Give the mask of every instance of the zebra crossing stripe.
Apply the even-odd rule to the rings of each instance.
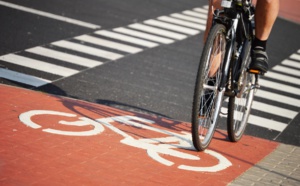
[[[293,68],[299,68],[300,70],[300,63],[292,60],[287,59],[283,61],[282,64]],[[290,57],[294,57],[296,56],[292,56]]]
[[[287,126],[287,124],[285,123],[280,122],[272,120],[258,116],[254,115],[250,115],[248,121],[249,124],[265,128],[278,131],[280,132],[284,130]],[[237,116],[241,116],[243,114],[240,112],[235,110],[234,119],[238,120],[242,118],[237,118]],[[227,113],[227,108],[223,107],[221,109],[222,114],[223,113]],[[222,117],[222,116],[224,117],[223,115],[219,115]]]
[[[89,67],[94,67],[102,64],[102,62],[93,60],[86,58],[69,54],[46,48],[38,46],[38,47],[31,48],[24,51],[44,56],[51,58],[61,60],[70,63],[82,66]]]
[[[157,28],[150,26],[138,23],[133,24],[129,25],[129,27],[135,29],[150,33],[156,34],[161,36],[165,36],[165,37],[179,40],[183,40],[183,39],[187,38],[187,35],[185,35],[177,33],[170,31],[165,30],[163,29]]]
[[[271,72],[267,72],[267,74],[265,76],[269,78],[276,79],[274,80],[279,80],[285,82],[292,82],[292,84],[299,85],[300,85],[300,82],[298,78],[293,77],[286,75],[285,75],[278,73],[270,71]]]
[[[36,87],[41,86],[46,84],[51,83],[51,81],[41,78],[17,72],[11,70],[5,69],[0,68],[0,77],[3,78],[11,80],[17,82],[25,84]]]
[[[287,124],[285,123],[280,122],[276,121],[261,117],[253,115],[250,115],[249,118],[248,123],[265,128],[278,131],[280,132],[284,130],[287,126]]]
[[[177,18],[184,20],[197,23],[203,24],[205,25],[207,21],[205,20],[207,19],[201,19],[193,17],[178,13],[174,13],[169,16]]]
[[[191,35],[195,35],[199,33],[201,33],[197,30],[185,27],[172,24],[156,20],[152,19],[153,20],[148,20],[144,21],[144,23],[152,26],[155,26],[170,30],[171,30],[182,33]]]
[[[298,54],[292,54],[290,57],[290,59],[296,60],[300,61],[300,55]],[[298,68],[299,68],[299,67],[298,66]]]
[[[67,77],[65,76],[70,76],[79,72],[79,71],[64,67],[52,64],[38,60],[29,58],[14,54],[6,54],[8,55],[1,56],[0,59],[1,60],[14,64],[26,67],[37,70],[45,72],[62,76]]]
[[[256,101],[253,101],[252,105],[252,109],[254,109],[267,113],[279,116],[286,118],[292,119],[299,113],[288,109],[285,109],[281,107],[279,107],[272,105]]]
[[[92,47],[87,46],[75,43],[63,40],[61,41],[59,41],[51,43],[53,45],[65,48],[79,52],[89,54],[95,56],[104,58],[112,60],[115,60],[120,58],[124,56],[123,55],[107,51],[99,49]]]
[[[174,42],[174,40],[165,38],[163,37],[153,35],[142,32],[136,31],[134,30],[121,27],[119,28],[113,29],[114,31],[122,33],[133,36],[142,38],[156,42],[162,43],[165,44],[170,44]]]
[[[198,18],[207,19],[207,14],[203,13],[200,13],[189,10],[185,10],[187,11],[183,11],[182,13],[187,15],[197,17]]]
[[[286,67],[280,66],[282,65],[278,65],[274,67],[273,66],[272,70],[279,71],[279,72],[288,73],[289,75],[293,75],[299,77],[300,77],[300,75],[299,70]]]
[[[121,34],[109,31],[104,30],[100,30],[95,32],[96,34],[101,35],[115,39],[116,39],[127,42],[142,46],[148,47],[150,48],[158,46],[158,44],[156,43],[144,40],[133,37],[128,36]]]
[[[143,49],[139,48],[123,44],[107,40],[91,36],[87,35],[82,35],[74,38],[85,42],[86,42],[94,44],[101,46],[103,46],[107,48],[110,48],[125,52],[133,54],[139,52],[143,51],[141,50]]]
[[[300,100],[278,94],[262,90],[263,89],[260,89],[256,92],[255,97],[259,97],[269,100],[278,102],[284,104],[291,105],[297,107],[299,107],[300,103]]]
[[[199,30],[205,30],[206,26],[204,25],[199,24],[195,23],[193,23],[185,21],[178,19],[173,18],[171,17],[165,16],[161,16],[157,18],[159,20],[172,23],[188,27],[193,28]]]
[[[264,79],[260,79],[259,82],[259,84],[265,87],[271,88],[275,90],[279,88],[281,88],[278,90],[288,93],[298,95],[300,95],[300,89],[295,87],[290,86],[283,84],[270,81]]]
[[[200,13],[204,13],[206,15],[208,11],[207,9],[198,7],[196,8],[193,9],[193,10]]]

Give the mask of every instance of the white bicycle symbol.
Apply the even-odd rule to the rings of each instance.
[[[191,135],[186,132],[182,132],[179,134],[169,131],[153,127],[149,125],[145,125],[145,123],[153,125],[154,121],[134,116],[120,116],[104,118],[93,120],[86,117],[78,117],[77,115],[68,113],[48,110],[33,110],[20,114],[19,118],[22,123],[34,129],[42,128],[43,127],[33,121],[32,122],[32,117],[38,115],[55,115],[79,119],[76,121],[67,121],[61,120],[57,123],[64,125],[83,126],[88,126],[92,125],[94,129],[87,131],[64,131],[50,128],[42,129],[42,131],[54,134],[73,136],[90,136],[100,134],[105,130],[104,126],[105,126],[118,134],[124,137],[120,142],[127,145],[146,150],[148,155],[154,160],[166,166],[171,166],[175,163],[162,157],[162,154],[189,160],[201,160],[198,156],[179,151],[179,149],[194,150],[191,140]],[[203,172],[216,172],[224,170],[233,164],[221,154],[211,150],[205,150],[204,153],[208,154],[218,160],[217,165],[205,167],[185,165],[179,165],[178,168],[185,170]],[[167,135],[169,137],[157,138],[136,139],[111,124],[111,123],[115,122],[140,128]]]

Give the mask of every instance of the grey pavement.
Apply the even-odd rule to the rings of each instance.
[[[235,180],[228,184],[228,186],[238,186],[243,185],[243,186],[269,185],[292,186],[300,186],[300,147],[289,145],[284,144],[280,144],[272,153],[267,156],[262,160],[237,178]]]

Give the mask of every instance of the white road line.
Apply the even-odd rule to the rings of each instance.
[[[289,76],[274,72],[269,71],[265,76],[273,79],[279,80],[284,82],[288,82],[296,85],[300,85],[300,82],[298,78],[293,77]]]
[[[159,20],[172,23],[188,27],[193,28],[199,30],[205,30],[206,27],[204,25],[200,24],[193,23],[189,22],[174,18],[166,16],[161,16],[157,18]]]
[[[72,69],[51,64],[38,60],[33,59],[21,56],[14,54],[6,54],[8,55],[1,56],[0,59],[7,62],[18,65],[45,72],[62,76],[70,76],[79,72],[79,71]]]
[[[62,40],[60,41],[59,41],[51,43],[53,45],[65,48],[76,51],[100,57],[112,60],[115,60],[120,58],[124,56],[123,55],[107,51],[99,49],[92,47],[87,46],[80,44],[75,43],[63,40]]]
[[[275,82],[269,81],[264,79],[260,79],[259,82],[259,84],[265,87],[271,88],[277,90],[278,90],[292,94],[299,95],[300,95],[300,89],[295,87],[290,86]]]
[[[253,101],[252,108],[253,109],[254,109],[271,114],[287,118],[292,119],[299,113],[297,112],[279,107],[273,105],[262,103],[257,101]]]
[[[148,41],[136,38],[113,32],[104,30],[100,30],[95,32],[96,34],[101,35],[115,39],[116,39],[127,42],[142,46],[149,47],[149,48],[158,46],[158,44],[153,42]]]
[[[268,92],[260,89],[256,92],[255,97],[259,97],[270,100],[285,104],[290,105],[297,107],[300,107],[300,100],[298,99],[292,98],[285,96],[274,93]]]
[[[285,73],[299,77],[300,77],[300,75],[299,70],[294,69],[286,67],[280,66],[282,65],[278,65],[272,68],[272,70],[274,70]]]
[[[173,32],[162,29],[157,28],[142,24],[138,23],[136,23],[134,24],[129,25],[130,28],[132,28],[154,34],[167,37],[170,38],[180,40],[182,40],[188,37],[185,35]]]
[[[249,118],[248,123],[265,128],[278,131],[280,132],[284,130],[287,126],[287,124],[280,122],[269,119],[268,119],[261,117],[253,115],[250,115]]]
[[[177,13],[174,13],[169,16],[173,17],[178,18],[180,19],[189,21],[202,24],[206,25],[206,21],[207,23],[206,19],[201,19],[185,15]]]
[[[93,29],[99,29],[101,26],[90,23],[85,22],[78,20],[74,20],[76,19],[69,18],[62,16],[56,15],[51,13],[45,12],[38,10],[30,8],[28,8],[23,6],[17,5],[11,3],[0,1],[0,5],[15,9],[23,11],[34,14],[42,16],[49,18],[54,19],[76,25]]]
[[[143,49],[139,48],[123,44],[107,40],[91,36],[87,35],[82,35],[74,38],[85,42],[86,42],[109,48],[116,49],[120,51],[127,52],[133,54],[139,52],[143,51],[141,50]]]
[[[199,13],[194,11],[188,10],[184,11],[182,13],[187,15],[196,17],[200,18],[207,19],[207,12],[206,14],[204,13]]]
[[[296,54],[293,54],[289,57],[292,59],[300,61],[300,55],[295,53]]]
[[[3,78],[14,81],[25,84],[30,85],[36,87],[41,86],[46,84],[51,83],[51,82],[52,81],[41,78],[29,75],[24,74],[17,72],[6,69],[4,69],[0,68],[0,77]]]
[[[26,50],[25,51],[39,55],[45,56],[51,58],[61,60],[70,63],[82,66],[89,67],[94,67],[103,64],[102,62],[93,60],[86,58],[70,54],[65,53],[50,49],[38,46],[38,47],[31,48]]]
[[[274,130],[281,132],[287,127],[287,124],[280,122],[272,120],[265,118],[259,116],[253,115],[250,114],[248,121],[248,123],[253,125],[269,129]],[[228,112],[227,109],[228,108],[222,107],[221,110],[221,112],[226,113]],[[235,119],[237,119],[236,116],[241,115],[240,111],[235,113]],[[228,116],[223,116],[226,117]]]
[[[300,62],[298,62],[291,60],[285,59],[287,60],[285,60],[280,64],[283,64],[290,67],[294,68],[298,68],[299,70],[298,69],[300,75]],[[295,56],[290,56],[293,57]]]
[[[176,25],[152,19],[150,20],[143,21],[145,22],[143,23],[150,25],[160,27],[166,29],[171,30],[182,33],[191,35],[195,35],[199,33],[201,33],[197,30],[189,28]]]
[[[208,13],[208,10],[200,7],[195,8],[193,9],[194,11],[206,14]]]
[[[138,37],[153,41],[165,44],[170,44],[174,42],[174,40],[157,36],[150,34],[149,34],[142,32],[136,31],[131,29],[123,28],[124,27],[120,28],[113,29],[114,31],[122,33],[129,35]]]

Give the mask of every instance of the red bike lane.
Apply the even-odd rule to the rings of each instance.
[[[51,95],[4,85],[0,85],[1,112],[0,119],[0,185],[141,185],[226,185],[265,157],[277,147],[278,143],[245,135],[239,143],[232,143],[228,141],[226,132],[221,130],[216,131],[214,138],[208,150],[204,152],[196,152],[191,144],[190,123],[125,111],[98,104],[91,103],[73,99]]]

